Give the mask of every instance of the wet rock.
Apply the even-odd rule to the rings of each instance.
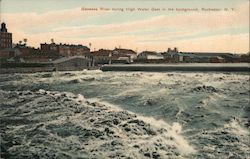
[[[83,132],[85,134],[82,134],[86,137],[92,137],[99,138],[99,137],[104,135],[104,133],[96,129],[89,129],[91,130],[87,129],[84,129]]]
[[[80,109],[76,109],[74,112],[75,114],[80,113],[84,110]]]
[[[50,73],[46,73],[48,74],[43,74],[42,73],[41,78],[48,78],[52,77],[52,74]]]
[[[75,79],[70,81],[67,83],[78,84],[76,83],[81,83],[83,81],[80,79]]]
[[[144,152],[144,156],[151,158],[151,156],[150,152],[146,152],[145,154]]]
[[[201,104],[205,104],[205,102],[203,101],[198,102]]]
[[[113,124],[116,125],[120,124],[121,122],[117,119],[113,119]]]
[[[123,144],[121,141],[115,140],[111,142],[112,147],[113,146],[118,146],[116,145],[122,146]]]
[[[63,76],[73,76],[76,75],[68,72],[67,72],[60,75]]]
[[[106,129],[104,130],[108,135],[116,133],[114,131],[108,128],[104,128]]]
[[[128,132],[129,131],[131,131],[131,128],[127,127],[125,127],[124,130]]]
[[[143,128],[146,132],[148,135],[156,135],[157,134],[156,131],[155,131],[151,128],[148,126]]]
[[[131,120],[126,123],[135,123],[141,126],[144,126],[145,124],[145,122],[141,120],[135,119],[136,120]]]
[[[160,159],[161,157],[159,156],[161,155],[156,152],[153,152],[152,154],[152,158],[155,159]]]
[[[152,99],[151,98],[147,100],[143,103],[144,107],[146,105],[153,106],[156,102]]]
[[[96,79],[93,77],[91,78],[84,78],[81,80],[88,81],[94,81]]]
[[[193,89],[193,91],[200,92],[210,92],[208,93],[218,92],[218,90],[211,86],[207,86],[203,85],[204,86],[199,86]]]

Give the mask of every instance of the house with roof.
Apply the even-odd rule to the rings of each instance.
[[[135,60],[137,56],[137,53],[131,49],[125,49],[119,48],[115,48],[112,53],[112,56],[118,56],[122,57],[123,56],[124,57],[129,56],[130,58],[130,62],[134,62],[132,61]]]
[[[101,50],[91,52],[88,56],[89,56],[90,59],[92,59],[92,65],[96,65],[109,64],[111,59],[112,54],[112,50],[103,49],[99,49]]]
[[[101,50],[91,52],[89,55],[89,58],[93,60],[92,65],[101,65],[105,64],[122,63],[131,63],[131,57],[130,55],[125,53],[126,52],[119,52],[116,50],[115,52],[114,50],[100,49]]]
[[[162,54],[152,51],[145,51],[141,52],[141,53],[137,55],[137,59],[140,60],[163,60],[164,58]]]

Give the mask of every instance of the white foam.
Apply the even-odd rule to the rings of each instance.
[[[186,155],[195,153],[196,151],[188,142],[181,134],[181,130],[182,130],[181,124],[174,122],[172,126],[165,122],[166,121],[160,120],[156,120],[155,118],[142,116],[138,116],[138,118],[148,123],[154,127],[158,128],[159,129],[163,128],[167,130],[168,131],[163,134],[164,135],[163,138],[171,138],[171,136],[174,140],[168,142],[173,142],[173,144],[177,147],[179,151],[182,155]]]
[[[172,126],[172,130],[178,134],[181,133],[182,129],[182,127],[178,122],[174,122]]]
[[[78,94],[77,97],[77,99],[81,101],[85,101],[85,99],[83,95],[82,94]]]
[[[162,120],[156,120],[155,118],[151,117],[146,117],[141,115],[137,115],[137,118],[145,122],[146,123],[150,124],[153,128],[160,129],[165,128],[163,129],[168,130],[162,134],[156,136],[158,137],[155,138],[159,139],[163,139],[168,142],[166,144],[171,144],[177,147],[178,151],[183,155],[186,155],[191,154],[196,152],[196,151],[188,142],[182,135],[182,127],[180,123],[175,122],[171,125],[166,122]],[[96,102],[100,104],[102,104],[110,108],[109,109],[109,110],[116,111],[120,111],[124,110],[119,107],[119,106],[111,104],[107,102],[102,101],[101,99],[96,98],[92,98],[87,100],[92,103]],[[152,142],[157,140],[150,139],[152,140]],[[129,113],[133,114],[132,112],[128,111]],[[169,138],[173,138],[173,140],[171,139]],[[139,142],[139,141],[140,140],[136,141]]]
[[[232,133],[233,133],[240,136],[242,135],[244,136],[249,135],[249,131],[241,126],[238,122],[238,121],[234,119],[235,120],[233,120],[229,123],[224,125],[224,127],[230,130],[231,132]]]

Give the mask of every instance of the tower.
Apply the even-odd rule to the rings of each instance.
[[[3,12],[2,9],[3,11],[2,4],[2,0],[0,0],[0,23],[1,21],[2,23],[1,22],[0,34],[0,49],[11,48],[12,48],[12,33],[9,33],[7,27],[6,28],[6,24],[7,23],[2,22],[3,20],[2,13]]]
[[[8,31],[5,23],[3,23],[1,24],[0,35],[0,49],[11,48],[12,48],[12,33],[9,33]]]

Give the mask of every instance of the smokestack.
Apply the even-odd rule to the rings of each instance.
[[[177,48],[175,46],[174,51],[175,52],[177,52]]]
[[[167,52],[171,52],[171,48],[168,48]]]

